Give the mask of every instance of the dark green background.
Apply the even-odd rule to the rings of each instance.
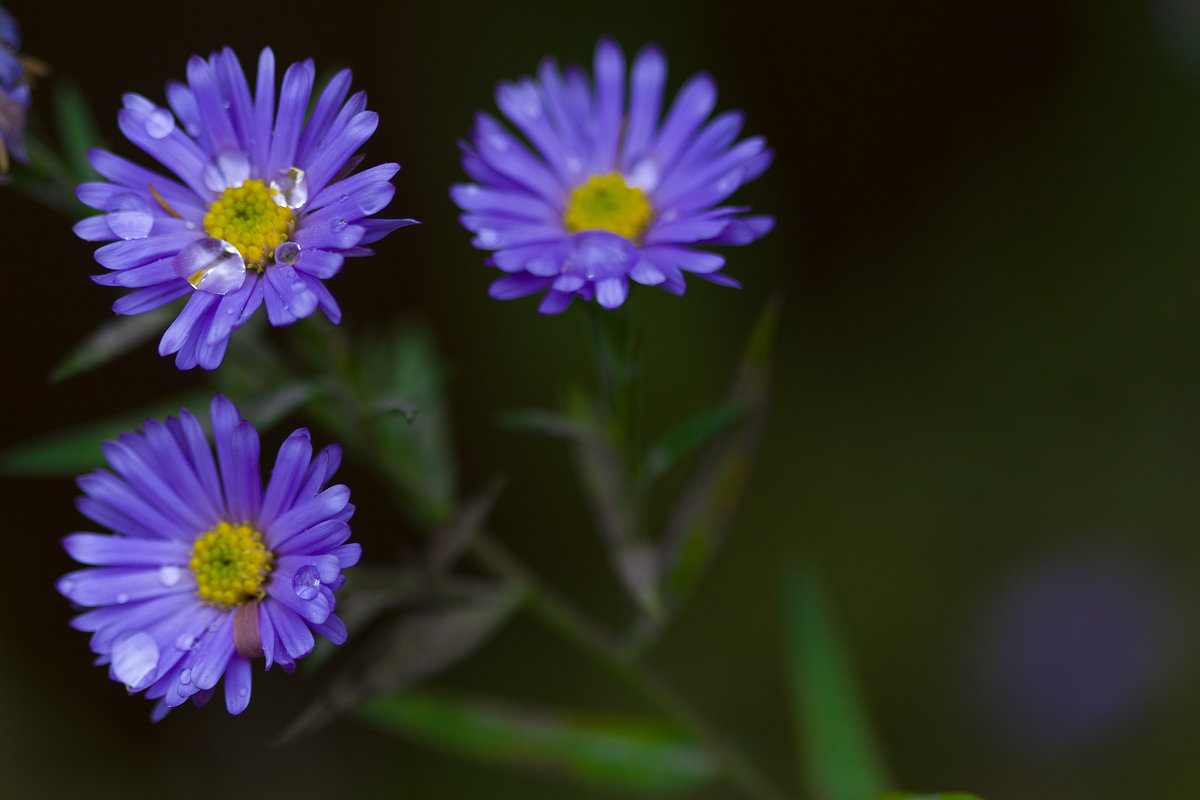
[[[282,64],[312,55],[319,71],[349,65],[381,119],[367,162],[401,161],[392,213],[426,223],[398,232],[331,282],[353,334],[414,314],[432,325],[456,371],[450,396],[466,489],[505,469],[512,478],[494,517],[497,534],[599,618],[619,623],[625,610],[557,444],[496,430],[496,410],[549,403],[566,381],[588,378],[582,314],[539,317],[534,301],[492,302],[484,292],[493,275],[458,224],[446,187],[462,178],[455,146],[478,108],[491,109],[495,81],[531,73],[544,54],[587,63],[598,35],[612,34],[629,54],[656,40],[670,58],[670,89],[701,68],[717,77],[720,107],[745,109],[748,133],[765,135],[778,152],[774,167],[735,197],[778,219],[766,240],[726,253],[741,292],[692,281],[684,299],[638,286],[630,301],[646,335],[648,425],[659,426],[720,396],[752,316],[777,291],[786,298],[772,417],[751,488],[726,547],[693,602],[651,657],[783,781],[796,772],[782,676],[779,565],[794,557],[812,560],[826,575],[897,778],[907,788],[972,790],[991,800],[1199,796],[1200,703],[1192,632],[1200,509],[1200,280],[1200,39],[1158,5],[915,2],[717,3],[254,3],[217,1],[193,5],[8,3],[23,25],[27,49],[82,86],[115,153],[135,155],[115,126],[122,91],[162,100],[165,80],[183,78],[187,56],[231,44],[246,64],[268,43]],[[268,673],[244,716],[186,708],[151,726],[149,708],[91,666],[85,636],[66,627],[71,612],[52,582],[71,567],[57,540],[88,524],[75,512],[70,481],[4,480],[6,635],[0,649],[0,792],[12,797],[274,797],[546,798],[611,796],[547,779],[462,763],[344,721],[285,750],[268,744],[313,691],[308,681]],[[1166,629],[1162,671],[1129,712],[1070,747],[1036,748],[996,724],[972,652],[986,632],[989,604],[1014,570],[1066,553],[1139,564],[1165,594],[1151,622]],[[75,239],[63,219],[6,191],[2,196],[5,371],[2,446],[158,398],[196,382],[146,348],[101,371],[51,387],[43,377],[69,347],[109,315],[115,291],[91,284],[93,245]],[[439,682],[541,703],[642,712],[640,699],[524,618]],[[373,562],[418,545],[368,477],[349,463],[344,472],[359,508],[355,532]],[[265,436],[264,452],[283,440],[279,429]],[[36,110],[49,115],[47,92],[37,92]]]

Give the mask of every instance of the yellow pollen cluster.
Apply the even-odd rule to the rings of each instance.
[[[233,525],[222,521],[216,528],[196,539],[189,565],[196,578],[198,595],[207,603],[228,609],[253,599],[261,599],[266,592],[262,587],[273,566],[274,555],[264,547],[262,534],[245,524]]]
[[[636,242],[652,216],[652,209],[642,189],[629,187],[618,173],[610,173],[605,175],[595,175],[572,192],[564,216],[564,222],[570,231],[601,229],[611,231]]]
[[[211,205],[204,219],[205,230],[210,236],[230,243],[240,252],[247,267],[263,271],[270,261],[277,246],[288,239],[294,225],[294,215],[290,209],[275,202],[267,185],[258,180],[246,180],[239,186],[225,189],[220,198]]]

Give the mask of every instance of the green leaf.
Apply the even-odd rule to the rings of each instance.
[[[503,412],[499,415],[499,425],[508,429],[539,434],[597,446],[606,444],[602,434],[587,421],[547,410],[535,409],[516,409]]]
[[[113,360],[154,338],[159,337],[177,314],[178,308],[173,305],[132,316],[120,316],[99,326],[78,344],[67,357],[54,368],[50,375],[50,382],[59,382],[69,377],[83,373]]]
[[[748,338],[738,370],[723,404],[710,411],[706,419],[685,421],[683,433],[678,434],[683,446],[703,432],[724,423],[729,427],[709,445],[670,512],[663,535],[661,584],[663,594],[670,608],[677,608],[687,597],[717,550],[735,510],[751,468],[766,419],[770,397],[773,345],[782,303],[776,299],[768,303],[757,319]],[[742,414],[732,420],[735,409]]]
[[[700,411],[677,422],[657,441],[648,448],[646,455],[634,479],[635,486],[645,487],[664,475],[677,463],[744,416],[746,409],[738,402],[726,401]]]
[[[814,571],[794,569],[786,574],[784,583],[794,720],[797,728],[802,772],[812,795],[827,800],[870,800],[884,793],[889,782],[853,673],[849,656],[842,643],[830,605]]]
[[[101,449],[102,442],[117,439],[120,434],[140,430],[147,419],[162,419],[177,412],[180,407],[207,409],[210,396],[196,393],[179,396],[172,400],[165,400],[142,409],[44,435],[13,447],[0,456],[0,474],[30,477],[73,477],[105,464]]]
[[[339,665],[328,685],[280,736],[280,744],[320,729],[341,714],[382,693],[405,687],[427,678],[464,659],[485,643],[525,600],[524,590],[518,587],[489,585],[467,597],[441,598],[425,604],[401,608],[380,619],[356,637],[354,645],[338,652],[334,659]]]
[[[466,758],[507,766],[533,770],[615,789],[662,792],[695,789],[715,777],[716,767],[700,747],[670,730],[644,720],[606,715],[589,715],[534,710],[506,702],[424,691],[381,697],[361,707],[357,715],[379,728]]]
[[[82,91],[73,81],[55,80],[53,96],[59,137],[76,183],[98,179],[98,175],[91,166],[86,153],[91,148],[100,146],[102,141]]]
[[[444,573],[451,569],[479,532],[505,484],[505,479],[497,476],[478,494],[464,502],[451,518],[433,530],[429,537],[428,550],[428,565],[434,573]]]

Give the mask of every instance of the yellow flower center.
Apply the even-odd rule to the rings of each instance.
[[[260,599],[266,594],[263,585],[273,566],[274,554],[265,548],[261,533],[245,524],[235,525],[222,521],[217,527],[196,539],[189,565],[196,578],[198,595],[208,604],[230,609],[252,599]]]
[[[652,209],[642,189],[629,187],[618,173],[610,173],[605,175],[595,175],[572,192],[564,216],[564,221],[569,231],[604,229],[636,242],[652,217]]]
[[[247,180],[237,187],[226,188],[219,199],[211,205],[204,219],[204,227],[209,236],[229,242],[240,252],[247,267],[262,272],[272,259],[276,246],[287,240],[294,227],[294,214],[289,208],[276,202],[274,192],[260,180]]]

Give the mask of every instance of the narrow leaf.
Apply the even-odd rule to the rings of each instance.
[[[701,748],[670,730],[639,719],[535,710],[497,701],[423,691],[378,698],[360,709],[358,715],[383,730],[474,760],[538,771],[613,789],[667,792],[698,788],[715,777],[716,767]]]
[[[769,402],[773,346],[781,305],[777,299],[766,306],[757,319],[749,337],[737,373],[727,395],[725,408],[744,409],[744,414],[710,444],[670,513],[663,538],[662,590],[671,608],[678,607],[690,592],[718,547],[739,500],[750,470],[766,420]],[[733,415],[731,410],[722,413]]]
[[[160,336],[178,312],[177,308],[173,305],[132,316],[121,316],[99,326],[76,346],[68,356],[54,368],[50,375],[50,382],[57,382],[103,365]]]
[[[640,487],[645,487],[664,475],[678,462],[689,455],[716,435],[727,429],[744,415],[746,409],[736,402],[726,401],[698,412],[680,421],[670,428],[659,440],[649,447],[633,483]]]
[[[502,427],[513,430],[533,433],[594,445],[604,444],[604,440],[600,432],[586,422],[543,409],[517,409],[503,412],[499,416],[499,423]]]
[[[56,476],[67,477],[79,475],[105,463],[101,450],[103,441],[116,439],[123,433],[139,430],[147,419],[163,419],[168,415],[177,413],[180,406],[192,409],[207,408],[208,397],[195,392],[145,407],[140,411],[123,414],[87,424],[53,432],[18,445],[0,455],[0,474],[13,476],[40,477]]]
[[[786,574],[784,583],[794,721],[797,729],[802,774],[813,796],[829,800],[870,800],[884,793],[889,783],[853,673],[849,656],[844,647],[828,600],[813,570],[793,569]]]
[[[335,660],[343,664],[332,677],[328,686],[280,736],[280,743],[286,742],[319,729],[339,715],[384,692],[406,687],[450,667],[476,650],[508,619],[524,599],[524,593],[517,588],[501,587],[481,594],[470,600],[447,601],[433,606],[402,609],[383,619],[357,637],[359,644],[338,654]]]
[[[485,489],[464,503],[450,520],[433,531],[430,537],[428,559],[429,566],[436,573],[443,573],[453,566],[480,530],[503,487],[505,480],[499,476],[491,480]]]
[[[77,83],[61,80],[55,82],[53,96],[59,137],[76,182],[95,180],[97,176],[87,157],[88,150],[101,145],[102,141],[84,96]]]

